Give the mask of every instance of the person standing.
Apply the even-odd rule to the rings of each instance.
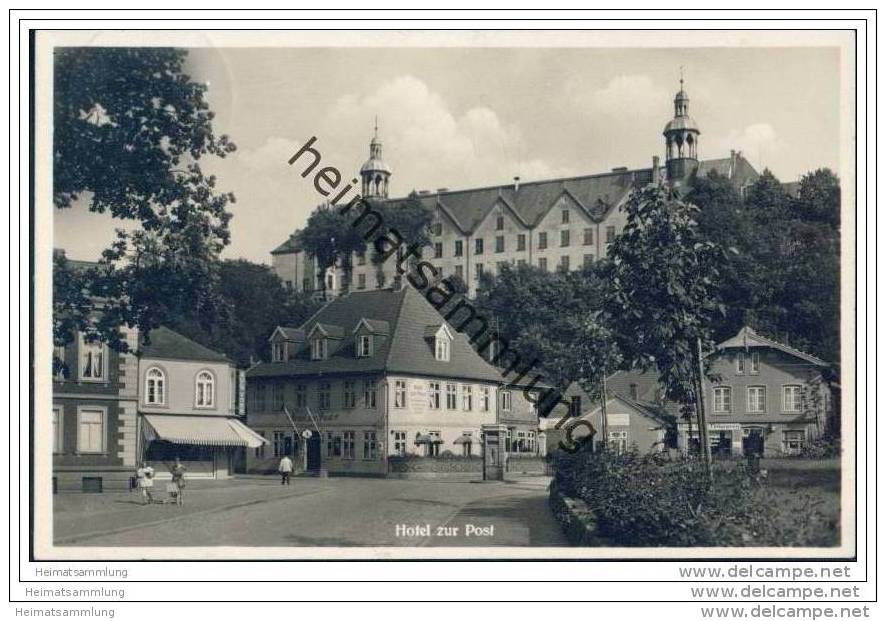
[[[175,457],[175,462],[171,470],[172,478],[172,482],[176,489],[176,504],[179,506],[183,506],[183,489],[185,485],[185,473],[186,469],[181,462],[179,457]]]
[[[152,492],[154,480],[154,470],[148,462],[144,462],[137,470],[137,483],[142,497],[143,503],[145,505],[153,503],[153,499]]]
[[[281,475],[281,485],[290,485],[290,478],[293,471],[293,465],[292,461],[288,455],[284,455],[280,461],[278,469]]]

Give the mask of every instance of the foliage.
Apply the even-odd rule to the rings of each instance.
[[[481,280],[475,304],[479,312],[493,323],[512,349],[527,363],[537,359],[546,379],[564,387],[577,377],[593,377],[598,369],[593,366],[598,363],[591,350],[606,339],[600,332],[605,328],[594,319],[602,304],[603,284],[598,267],[590,266],[576,272],[549,272],[530,265],[504,265],[495,278],[485,276]],[[605,350],[597,350],[598,357]]]
[[[127,344],[116,335],[120,325],[137,326],[142,335],[166,321],[170,316],[187,310],[199,314],[208,325],[216,313],[216,259],[229,240],[227,204],[235,197],[217,190],[215,177],[203,174],[199,161],[205,155],[224,157],[236,148],[226,135],[216,136],[212,129],[213,115],[205,99],[206,85],[193,82],[184,70],[187,51],[165,48],[64,48],[55,52],[53,139],[53,204],[62,210],[83,203],[92,211],[137,223],[134,231],[118,230],[116,241],[102,253],[99,266],[80,269],[75,277],[67,265],[55,264],[56,286],[54,300],[54,340],[60,344],[72,341],[74,327],[85,332],[88,338],[100,338],[114,348],[125,352]],[[84,296],[102,308],[95,314],[81,304]]]
[[[793,210],[796,218],[809,222],[815,222],[829,225],[834,228],[838,227],[840,222],[840,189],[839,180],[833,172],[828,169],[819,169],[804,176],[800,181],[798,195]]]
[[[697,223],[698,208],[680,200],[665,187],[651,186],[633,194],[626,203],[627,221],[622,232],[609,247],[605,275],[608,289],[604,305],[604,316],[623,356],[625,368],[656,368],[668,397],[682,404],[695,404],[694,370],[699,340],[705,352],[712,347],[713,322],[726,311],[718,297],[717,281],[726,257],[722,248],[700,235]]]
[[[744,325],[749,325],[761,333],[833,362],[839,361],[839,222],[840,196],[839,181],[830,170],[821,169],[804,176],[799,182],[796,198],[787,194],[776,178],[767,170],[749,187],[743,200],[732,188],[728,180],[715,174],[695,180],[690,200],[699,206],[699,227],[702,237],[724,248],[734,248],[718,282],[719,293],[727,310],[725,317],[716,321],[714,327],[717,340],[733,335]]]
[[[300,235],[306,253],[314,258],[321,272],[337,264],[343,266],[345,286],[349,285],[352,268],[350,256],[354,253],[366,252],[367,246],[373,250],[371,257],[380,274],[385,260],[389,257],[392,246],[376,242],[386,237],[395,243],[401,241],[407,246],[417,245],[423,247],[429,244],[428,229],[433,215],[422,206],[414,195],[405,200],[396,202],[364,199],[363,205],[351,209],[344,213],[332,205],[320,205],[313,211]],[[364,221],[357,223],[365,209],[372,209],[378,216],[366,216]],[[379,226],[367,236],[368,228]]]
[[[219,293],[223,304],[219,320],[207,330],[193,313],[187,313],[173,318],[167,326],[208,347],[225,353],[240,366],[246,366],[255,360],[268,360],[270,355],[268,339],[277,326],[298,326],[317,310],[319,304],[310,297],[287,289],[269,267],[244,260],[227,260],[220,264]]]
[[[583,450],[572,455],[558,452],[555,461],[555,481],[562,494],[583,499],[593,512],[601,535],[614,545],[633,546],[791,546],[832,545],[836,529],[832,520],[819,509],[821,501],[810,494],[798,491],[786,495],[768,487],[740,464],[721,465],[714,468],[712,486],[700,461],[689,458],[670,459],[658,454],[641,455],[634,450],[620,455],[609,452],[591,453]]]
[[[404,456],[394,455],[388,458],[391,472],[398,473],[418,472],[431,473],[481,472],[482,467],[482,459],[478,456],[468,456],[456,455],[449,451],[444,451],[440,456],[425,456],[413,454],[408,454]]]
[[[818,438],[806,442],[801,452],[802,457],[817,459],[838,458],[841,456],[841,445],[840,438],[829,434],[825,434]]]
[[[415,194],[412,194],[403,201],[387,201],[374,204],[377,211],[381,214],[383,225],[380,232],[387,233],[396,229],[406,246],[417,246],[423,248],[431,243],[429,232],[430,225],[433,219],[433,213],[422,205]]]
[[[414,246],[421,249],[427,246],[431,243],[429,232],[430,225],[433,219],[433,213],[427,209],[423,207],[415,194],[411,194],[405,201],[372,201],[373,208],[381,215],[381,226],[375,235],[376,240],[386,238],[397,242],[402,241],[404,249]],[[383,265],[386,258],[391,253],[391,247],[376,242],[373,246],[372,261],[378,271],[379,284],[381,284]]]

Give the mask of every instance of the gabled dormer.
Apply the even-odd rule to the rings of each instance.
[[[328,359],[331,354],[338,348],[344,336],[344,329],[340,326],[318,323],[317,322],[308,334],[308,339],[310,346],[310,359],[316,361]]]
[[[390,332],[390,324],[386,321],[365,318],[361,318],[352,333],[354,337],[354,348],[356,357],[361,358],[365,358],[372,357],[377,350],[381,339],[388,336]]]
[[[271,358],[273,362],[284,362],[295,358],[299,350],[305,342],[305,338],[304,331],[300,329],[278,326],[269,338],[271,346]]]
[[[451,353],[453,337],[453,333],[447,324],[435,324],[426,326],[424,333],[424,338],[432,347],[434,352],[434,356],[437,361],[449,362],[451,358]]]

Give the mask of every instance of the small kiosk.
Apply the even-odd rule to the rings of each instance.
[[[507,463],[506,439],[507,426],[499,424],[490,424],[481,426],[483,441],[483,481],[503,481]]]

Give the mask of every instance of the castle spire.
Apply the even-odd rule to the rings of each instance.
[[[388,186],[391,170],[384,161],[382,155],[382,144],[378,136],[378,119],[377,114],[374,119],[374,133],[370,143],[369,158],[362,166],[360,172],[362,180],[362,196],[370,198],[388,198]]]
[[[680,88],[674,99],[674,117],[665,127],[663,132],[666,142],[666,163],[669,179],[673,181],[687,177],[697,168],[698,160],[698,138],[701,132],[694,120],[689,116],[688,107],[690,99],[684,88],[685,83],[684,68],[680,65]]]

